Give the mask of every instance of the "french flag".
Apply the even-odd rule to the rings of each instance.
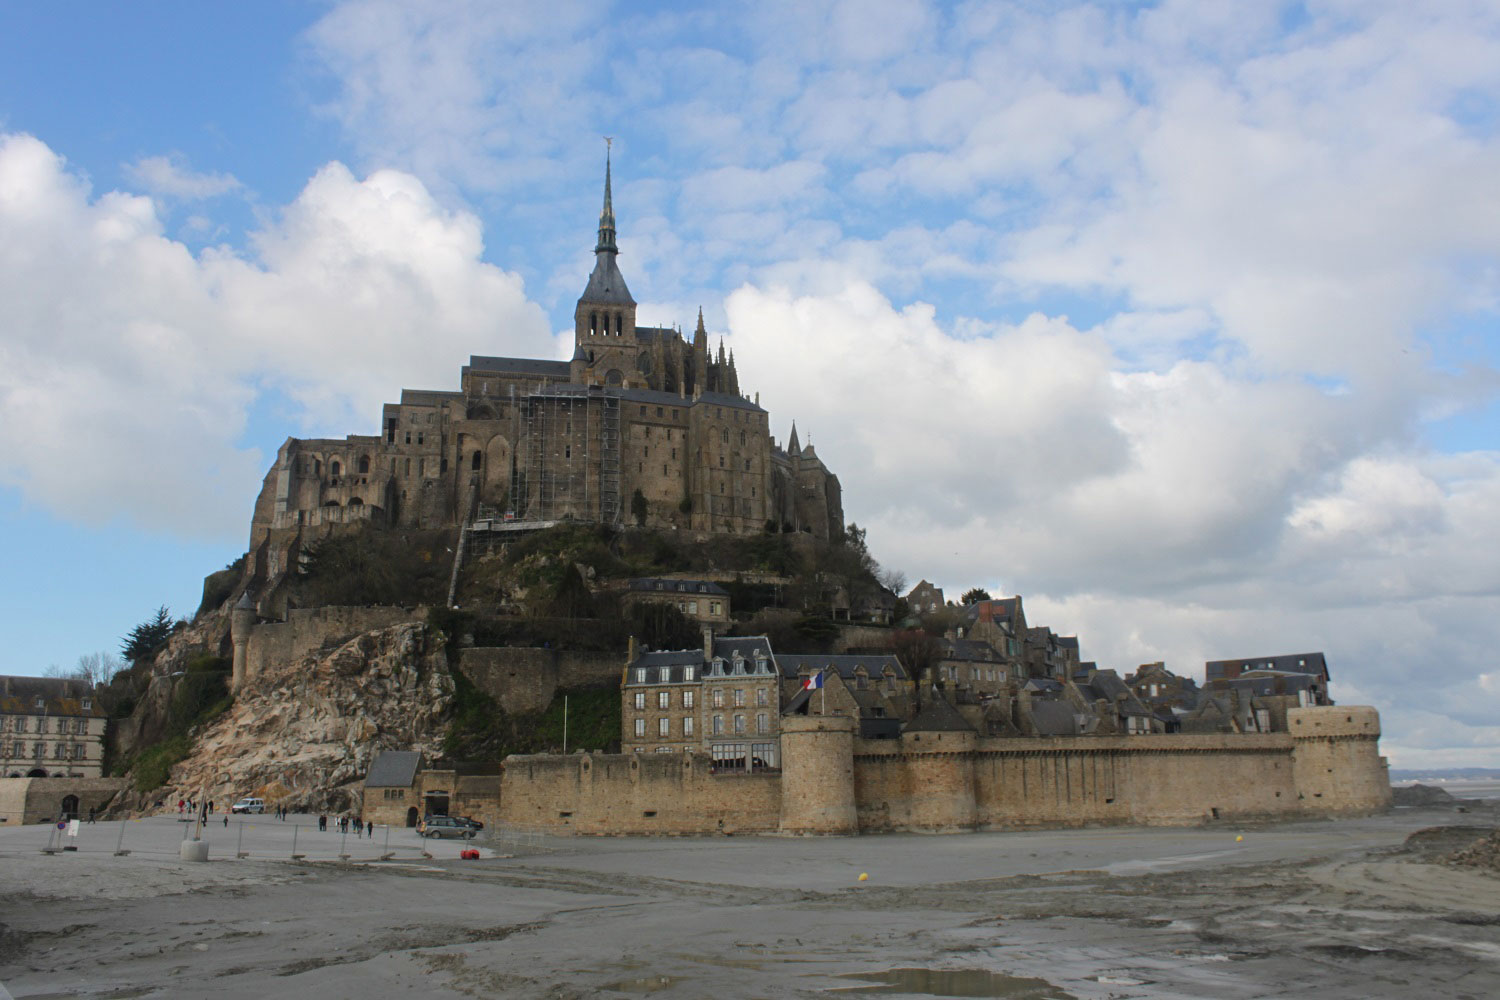
[[[808,677],[803,686],[803,690],[814,690],[822,688],[824,684],[823,672],[821,671],[809,677]]]

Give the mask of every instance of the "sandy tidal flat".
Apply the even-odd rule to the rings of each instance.
[[[0,829],[0,982],[16,997],[426,997],[700,997],[989,996],[1025,998],[1488,997],[1500,995],[1500,877],[1489,870],[1446,866],[1436,859],[1500,821],[1489,803],[1477,808],[1398,809],[1379,817],[1256,827],[1138,828],[859,838],[552,839],[483,837],[487,857],[475,862],[409,853],[385,863],[358,854],[348,862],[218,854],[206,865],[178,862],[173,847],[181,828],[165,817],[129,829],[138,850],[119,858],[108,847],[45,856],[37,848],[39,827]]]

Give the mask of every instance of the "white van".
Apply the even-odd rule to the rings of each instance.
[[[231,807],[231,813],[264,813],[265,809],[265,804],[262,798],[249,797],[241,799]]]

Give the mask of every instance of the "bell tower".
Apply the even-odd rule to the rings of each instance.
[[[636,305],[617,266],[616,226],[612,208],[610,138],[606,137],[607,148],[603,206],[600,214],[595,266],[575,310],[575,354],[573,360],[573,381],[586,384],[623,385],[634,372],[636,350]]]

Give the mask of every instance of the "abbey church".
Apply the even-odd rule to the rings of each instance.
[[[250,542],[252,554],[283,530],[365,522],[416,528],[451,528],[480,518],[522,524],[572,519],[608,523],[634,523],[706,533],[758,533],[769,523],[827,538],[842,534],[843,517],[839,482],[793,428],[785,450],[772,439],[768,412],[741,392],[732,354],[711,350],[700,310],[691,342],[676,330],[636,325],[637,307],[617,263],[618,253],[608,159],[593,270],[575,311],[575,350],[570,362],[472,355],[456,390],[402,390],[400,401],[384,405],[379,434],[338,439],[288,439],[280,449],[255,505]]]

